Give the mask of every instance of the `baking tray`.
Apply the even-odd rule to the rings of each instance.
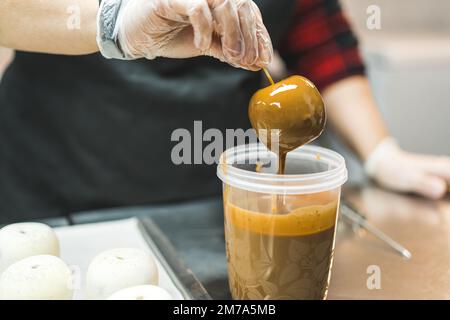
[[[86,272],[90,262],[99,253],[109,249],[129,247],[147,250],[155,259],[160,275],[160,286],[167,290],[176,300],[207,300],[212,299],[207,292],[191,271],[185,265],[170,242],[150,218],[140,219],[133,218],[123,220],[58,227],[55,230],[60,241],[61,251],[61,257],[71,268],[75,277],[75,290],[74,299],[81,300],[85,299],[84,292]]]

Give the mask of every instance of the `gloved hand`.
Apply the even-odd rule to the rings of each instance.
[[[235,66],[251,70],[258,70],[268,65],[273,57],[273,49],[270,37],[263,23],[260,10],[252,0],[122,0],[122,5],[118,15],[115,28],[118,42],[126,58],[132,59],[144,57],[148,59],[153,59],[157,57],[186,58],[202,55],[211,56]]]
[[[449,191],[450,181],[450,157],[442,156],[443,157],[414,154],[406,152],[400,149],[395,140],[391,138],[387,138],[378,145],[369,157],[365,164],[365,169],[369,176],[385,187],[395,191],[406,192],[414,192],[433,199],[437,199],[442,197]]]

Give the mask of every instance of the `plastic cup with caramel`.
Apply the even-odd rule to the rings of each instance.
[[[234,299],[326,299],[333,256],[335,234],[341,188],[347,179],[347,172],[345,162],[342,156],[330,150],[314,146],[304,146],[289,153],[286,162],[286,170],[284,175],[276,174],[278,157],[261,144],[251,144],[232,148],[223,153],[217,172],[223,183],[224,217],[229,280],[231,292]]]

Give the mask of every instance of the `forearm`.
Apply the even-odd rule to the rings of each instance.
[[[79,55],[93,53],[98,51],[96,40],[96,17],[98,9],[98,0],[92,0],[10,0],[0,0],[0,46],[6,47],[18,50],[57,54]]]
[[[387,137],[388,133],[383,120],[372,95],[369,83],[365,77],[359,76],[353,76],[338,82],[328,87],[323,93],[323,97],[327,108],[327,112],[330,125],[341,135],[358,154],[365,161],[381,140]]]

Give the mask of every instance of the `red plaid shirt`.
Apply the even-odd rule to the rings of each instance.
[[[303,75],[313,81],[320,90],[335,82],[352,75],[364,75],[364,65],[358,49],[358,43],[343,12],[338,0],[300,0],[296,10],[290,30],[282,42],[279,51],[289,70],[298,74]]]

